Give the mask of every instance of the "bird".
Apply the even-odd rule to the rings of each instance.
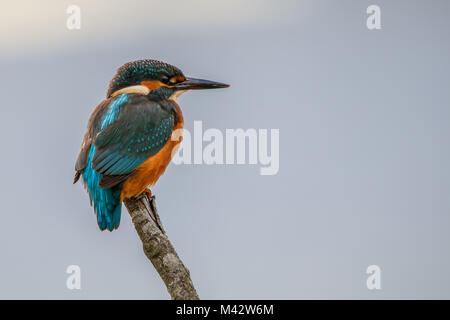
[[[177,98],[183,93],[190,90],[227,88],[229,84],[194,78],[186,77],[179,68],[161,61],[150,59],[127,62],[118,68],[108,87],[106,97],[94,110],[90,117],[75,166],[74,185],[81,177],[90,199],[90,203],[94,210],[100,230],[112,231],[119,228],[122,202],[126,199],[136,197],[145,192],[151,195],[150,187],[154,186],[167,167],[181,142],[184,119]]]

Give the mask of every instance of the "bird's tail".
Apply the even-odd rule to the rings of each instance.
[[[91,146],[86,167],[82,173],[84,184],[89,194],[91,203],[97,216],[98,227],[102,230],[108,229],[110,232],[118,228],[120,224],[121,210],[121,204],[120,200],[121,186],[116,186],[111,188],[105,189],[99,186],[101,175],[94,170],[91,166],[92,158],[95,152],[95,146]]]

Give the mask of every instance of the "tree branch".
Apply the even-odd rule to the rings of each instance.
[[[143,244],[143,249],[147,257],[152,263],[164,282],[170,295],[173,300],[198,300],[199,298],[191,280],[189,271],[183,264],[167,236],[160,220],[156,207],[154,195],[150,199],[146,191],[143,194],[135,198],[127,199],[123,202],[128,210],[136,230]]]

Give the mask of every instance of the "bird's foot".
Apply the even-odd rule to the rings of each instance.
[[[150,200],[152,197],[152,193],[150,189],[145,189],[145,191],[143,192],[147,193],[147,194]]]

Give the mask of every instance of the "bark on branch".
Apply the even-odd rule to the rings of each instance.
[[[183,264],[167,236],[160,220],[156,207],[154,195],[150,198],[146,192],[135,198],[125,200],[124,203],[130,215],[136,230],[143,244],[143,249],[147,257],[152,263],[164,282],[170,295],[173,300],[198,300],[199,298],[191,280],[189,271]]]

